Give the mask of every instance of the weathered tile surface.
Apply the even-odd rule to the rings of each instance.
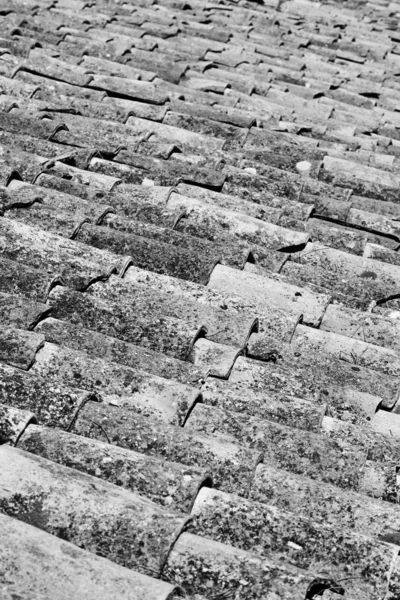
[[[381,0],[342,3],[335,0],[222,0],[216,4],[198,0],[83,1],[75,0],[2,1],[0,7],[0,460],[1,598],[28,600],[165,600],[184,594],[189,600],[310,599],[341,596],[348,600],[397,600],[399,596],[400,341],[400,230],[399,3]]]

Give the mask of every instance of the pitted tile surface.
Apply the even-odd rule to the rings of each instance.
[[[341,3],[336,0],[222,0],[217,4],[202,1],[144,0],[139,2],[42,0],[21,3],[7,0],[0,5],[0,437],[4,465],[0,509],[5,538],[0,554],[9,576],[0,573],[0,595],[18,595],[23,600],[105,599],[172,600],[176,583],[188,600],[311,599],[322,593],[354,600],[398,599],[399,493],[400,254],[398,69],[400,4],[386,0]],[[189,532],[181,530],[192,510],[194,519]]]

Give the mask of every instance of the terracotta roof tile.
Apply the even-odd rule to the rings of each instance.
[[[313,599],[324,592],[358,600],[399,597],[398,466],[400,448],[399,357],[399,251],[398,166],[400,142],[397,96],[399,91],[398,4],[385,0],[343,3],[307,0],[205,3],[199,0],[141,0],[135,3],[29,0],[23,3],[0,1],[0,319],[0,460],[2,471],[0,514],[2,533],[0,596],[24,600],[167,599],[182,593],[192,600],[227,598]]]
[[[3,552],[2,563],[7,570],[7,585],[15,586],[24,593],[26,598],[37,593],[39,600],[56,596],[65,600],[72,594],[83,600],[88,595],[88,590],[104,600],[111,594],[118,593],[121,598],[129,598],[133,591],[139,597],[161,599],[167,599],[173,592],[175,586],[122,567],[106,559],[81,549],[34,526],[2,514],[0,517],[3,531],[8,539],[7,550]],[[52,573],[51,578],[43,575],[48,571]],[[22,555],[21,553],[21,540],[24,540]],[[40,552],[41,560],[37,560],[37,552]]]

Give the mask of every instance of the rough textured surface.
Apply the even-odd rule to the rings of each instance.
[[[203,284],[207,283],[215,265],[219,260],[219,256],[214,256],[211,260],[199,253],[182,250],[173,245],[157,242],[141,237],[107,228],[84,225],[80,230],[76,238],[80,242],[102,249],[108,249],[118,255],[127,255],[131,257],[132,263],[141,268]]]
[[[397,600],[399,531],[400,388],[400,231],[399,4],[388,0],[353,2],[303,0],[129,1],[4,0],[0,5],[0,410],[1,454],[8,459],[1,482],[5,502],[19,494],[18,517],[27,516],[23,503],[41,494],[42,510],[28,512],[36,530],[21,521],[5,522],[1,553],[0,594],[31,600],[167,598],[177,582],[188,600],[298,599]],[[194,507],[196,514],[192,532],[153,538],[148,507],[182,525]],[[111,557],[101,574],[96,552]]]
[[[286,396],[282,394],[277,397],[273,395],[268,395],[262,390],[258,390],[228,381],[224,381],[208,378],[206,382],[201,388],[204,403],[213,406],[248,415],[273,421],[294,427],[318,432],[324,415],[327,409],[326,404],[318,404],[290,396]]]
[[[166,576],[178,582],[188,594],[200,593],[206,595],[212,589],[220,594],[229,593],[235,597],[245,596],[252,599],[262,598],[266,593],[272,597],[301,600],[307,591],[308,581],[314,577],[288,566],[279,564],[269,559],[264,559],[236,548],[186,533],[180,537],[171,554],[166,572]]]
[[[180,319],[195,328],[205,327],[204,336],[211,341],[222,344],[243,347],[252,331],[257,325],[257,320],[250,316],[240,317],[232,311],[219,307],[204,306],[200,303],[181,298],[178,294],[161,289],[155,290],[152,285],[147,285],[143,282],[138,285],[112,277],[105,283],[98,283],[91,286],[87,293],[96,298],[116,302],[124,308],[125,312],[135,309],[137,313],[145,316],[147,310],[149,315],[158,315]]]
[[[0,367],[0,399],[3,404],[15,408],[32,411],[42,423],[51,427],[56,427],[67,429],[71,424],[79,408],[89,399],[96,400],[96,394],[92,391],[87,391],[77,388],[73,388],[50,380],[45,376],[36,375],[2,363]]]
[[[186,522],[186,518],[164,512],[152,503],[100,480],[56,464],[41,457],[4,445],[0,450],[0,459],[2,466],[2,482],[0,488],[0,509],[2,513],[33,525],[104,557],[128,568],[140,568],[153,576],[159,576],[172,544]],[[110,531],[106,540],[103,531]]]
[[[354,421],[365,418],[365,411],[359,400],[366,398],[364,394],[371,394],[379,398],[377,402],[391,408],[396,404],[399,392],[396,378],[333,357],[329,354],[302,352],[287,345],[280,350],[276,345],[274,340],[272,351],[269,343],[267,357],[261,356],[264,361],[239,357],[232,371],[230,381],[238,385],[267,393],[273,397],[292,396],[303,398],[318,403],[328,403],[331,416]]]
[[[361,598],[370,595],[382,596],[385,592],[386,584],[386,575],[396,553],[396,549],[379,542],[371,543],[370,539],[343,529],[338,531],[304,518],[268,505],[249,501],[214,490],[203,488],[196,501],[193,511],[195,517],[189,526],[191,532],[276,560],[318,573],[323,577],[344,578],[350,573],[355,577],[347,583],[347,592],[354,598]],[[346,534],[347,543],[343,548],[341,544],[342,534]]]
[[[167,508],[185,512],[190,511],[200,485],[210,480],[208,472],[193,466],[188,466],[175,462],[170,462],[161,458],[148,456],[116,445],[102,442],[95,439],[55,431],[51,428],[31,425],[17,446],[22,449],[42,457],[100,478],[119,486],[136,492]]]
[[[153,351],[160,352],[181,360],[186,360],[194,342],[202,330],[203,323],[196,320],[189,322],[155,311],[151,311],[151,306],[147,303],[148,312],[141,313],[132,302],[128,306],[112,301],[105,300],[70,290],[63,287],[57,287],[51,294],[49,301],[52,308],[52,315],[58,319],[62,319],[109,336],[119,338],[126,342],[141,345]]]
[[[235,362],[238,356],[242,353],[243,349],[216,343],[203,339],[198,339],[193,346],[190,354],[189,359],[194,365],[209,369],[210,375],[216,377],[224,379],[228,378]]]
[[[58,279],[45,271],[5,258],[2,253],[0,260],[1,262],[0,279],[2,292],[13,295],[22,296],[41,303],[46,301],[48,293],[53,285]]]
[[[73,288],[84,289],[94,279],[105,277],[115,270],[121,268],[124,261],[123,257],[114,255],[110,252],[96,250],[78,243],[13,220],[2,218],[0,224],[1,245],[4,249],[3,253],[6,258],[24,263],[29,266],[38,268],[42,271],[47,271],[52,278],[59,277]]]
[[[333,483],[343,488],[358,489],[362,471],[366,458],[365,448],[353,446],[344,439],[330,440],[326,437],[322,437],[309,432],[290,428],[279,424],[250,417],[202,405],[197,405],[188,421],[186,427],[210,434],[217,431],[232,435],[244,446],[255,448],[264,453],[264,460],[270,464],[292,472]]]
[[[209,369],[192,365],[187,362],[170,357],[160,352],[156,352],[141,346],[129,343],[117,338],[105,335],[92,330],[83,328],[78,324],[47,317],[36,326],[35,331],[42,333],[45,337],[46,341],[78,351],[83,351],[91,356],[102,358],[110,362],[115,362],[130,367],[142,370],[167,379],[171,379],[189,385],[198,386],[205,380]]]
[[[97,391],[105,396],[108,403],[118,406],[124,406],[135,412],[176,424],[183,424],[199,397],[199,391],[195,388],[153,375],[149,373],[107,361],[97,358],[91,358],[83,352],[75,352],[46,342],[41,352],[36,355],[36,361],[30,372],[59,385],[65,385],[85,389],[89,392]]]
[[[46,316],[50,312],[48,306],[42,303],[37,302],[12,294],[0,293],[0,316],[2,324],[6,326],[11,326],[20,329],[33,329],[37,322]]]
[[[213,290],[241,297],[245,300],[250,299],[259,306],[264,306],[267,302],[272,304],[273,308],[284,308],[288,312],[302,313],[304,322],[310,325],[317,326],[321,320],[330,299],[327,295],[313,293],[294,286],[289,286],[278,279],[272,279],[255,274],[240,272],[227,267],[217,266],[213,272],[208,285]]]
[[[0,359],[8,365],[17,367],[24,370],[28,370],[34,362],[37,353],[44,343],[44,337],[40,334],[25,331],[20,329],[12,328],[5,328],[0,335]]]
[[[153,598],[157,600],[167,600],[175,588],[168,584],[119,566],[108,560],[81,549],[38,528],[1,514],[0,519],[3,535],[7,537],[7,547],[1,546],[3,571],[1,578],[1,585],[18,586],[31,599],[36,593],[40,600],[55,596],[61,600],[68,600],[72,595],[79,600],[84,600],[91,594],[96,594],[97,598],[105,600],[117,592],[120,598],[132,598],[132,592],[139,598]]]
[[[30,423],[35,423],[36,421],[34,414],[27,411],[12,407],[7,406],[4,404],[0,404],[0,422],[1,426],[0,433],[0,444],[4,444],[9,443],[13,445],[16,445],[18,441]]]
[[[252,449],[238,446],[232,436],[204,436],[162,423],[137,416],[133,419],[130,412],[111,406],[101,404],[89,403],[81,413],[74,426],[74,432],[87,437],[103,440],[143,453],[163,457],[167,460],[207,468],[210,472],[216,487],[231,491],[246,490],[252,478],[254,470],[260,459],[261,453]]]

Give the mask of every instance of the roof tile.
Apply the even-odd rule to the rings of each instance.
[[[16,585],[30,595],[37,593],[49,598],[57,594],[60,600],[67,600],[73,593],[78,600],[86,599],[89,588],[101,600],[105,600],[111,594],[119,593],[120,597],[128,599],[134,589],[138,597],[151,598],[155,600],[166,600],[174,590],[174,586],[167,583],[119,566],[108,560],[81,549],[38,528],[2,514],[0,518],[2,529],[8,540],[7,548],[3,548],[2,562],[8,573],[7,584]],[[42,560],[36,560],[39,551]],[[23,552],[21,556],[21,543],[23,539]],[[52,576],[43,576],[48,571]],[[18,563],[19,567],[14,566]]]
[[[27,526],[25,508],[17,500],[12,519],[1,517],[8,544],[1,557],[8,574],[0,578],[0,593],[41,600],[134,595],[145,600],[173,597],[176,582],[188,597],[224,596],[299,598],[335,592],[360,600],[385,594],[398,599],[397,444],[398,390],[399,243],[397,190],[399,146],[397,4],[381,0],[342,6],[306,0],[214,3],[140,0],[135,6],[110,2],[28,0],[23,6],[11,1],[0,6],[0,149],[2,164],[0,199],[0,299],[3,335],[0,381],[2,453],[9,461],[3,513],[18,492],[37,503],[33,484],[47,496],[28,517],[39,527]],[[115,497],[129,505],[139,537],[125,527],[127,511],[106,510]],[[194,504],[196,516],[190,533],[181,531]],[[80,525],[101,522],[101,531]],[[150,563],[158,579],[146,578]],[[65,473],[69,481],[65,495],[62,489]],[[40,510],[52,506],[54,518]],[[62,532],[53,520],[69,526]]]

